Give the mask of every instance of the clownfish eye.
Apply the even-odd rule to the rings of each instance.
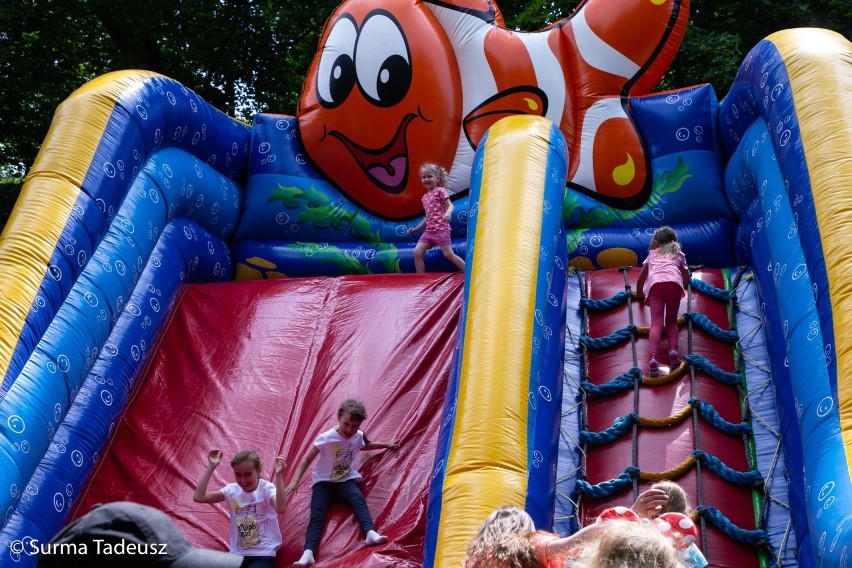
[[[355,64],[358,83],[362,92],[372,103],[382,107],[393,106],[402,100],[408,92],[412,79],[411,59],[406,39],[397,21],[385,10],[376,10],[363,21],[357,42]]]
[[[354,59],[355,45],[358,33],[355,23],[347,13],[334,23],[327,37],[323,48],[316,75],[316,83],[317,95],[320,103],[327,108],[332,108],[338,106],[347,98],[356,81]]]

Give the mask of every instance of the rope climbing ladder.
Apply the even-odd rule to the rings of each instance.
[[[678,348],[684,360],[674,370],[668,366],[666,335],[661,341],[660,377],[648,377],[650,309],[632,297],[639,268],[577,273],[582,293],[582,357],[585,368],[579,391],[583,402],[579,442],[582,457],[576,489],[575,505],[580,524],[591,524],[604,508],[629,504],[654,481],[669,479],[678,482],[688,493],[701,535],[698,544],[712,566],[738,568],[768,566],[769,549],[763,525],[763,478],[757,468],[752,440],[750,412],[742,375],[737,331],[731,323],[736,296],[728,292],[730,273],[719,270],[702,270],[693,274],[692,283],[680,305]]]

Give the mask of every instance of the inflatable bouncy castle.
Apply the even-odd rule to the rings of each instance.
[[[0,241],[0,551],[3,566],[33,566],[58,529],[102,501],[129,500],[159,507],[199,546],[227,550],[228,511],[220,506],[194,504],[191,497],[210,448],[258,450],[267,465],[283,454],[292,470],[317,434],[334,424],[338,404],[348,397],[364,399],[369,415],[362,428],[374,439],[401,438],[400,450],[371,453],[358,464],[368,505],[389,543],[367,548],[347,508],[332,509],[317,556],[318,566],[458,566],[478,525],[498,505],[525,507],[539,528],[569,535],[613,505],[629,505],[653,480],[674,479],[689,493],[700,547],[712,567],[848,566],[852,543],[852,405],[850,311],[848,226],[852,163],[852,43],[828,29],[791,29],[769,35],[747,54],[729,92],[720,99],[708,84],[652,93],[677,51],[689,14],[688,0],[585,0],[570,18],[535,33],[508,30],[493,0],[347,0],[329,17],[295,117],[263,113],[247,125],[220,113],[186,87],[153,72],[125,71],[102,76],[76,90],[59,108]],[[634,298],[635,284],[652,235],[661,224],[675,227],[692,272],[679,312],[680,364],[648,377],[648,309]],[[419,166],[428,160],[448,169],[453,249],[467,259],[464,274],[454,272],[435,248],[426,255],[427,274],[414,274],[412,228],[423,220]],[[303,484],[284,513],[280,567],[300,557],[311,495]],[[211,487],[231,481],[225,465],[216,470]]]

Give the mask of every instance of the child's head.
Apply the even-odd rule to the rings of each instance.
[[[367,418],[367,414],[363,402],[355,399],[347,399],[340,406],[337,413],[338,418],[342,418],[344,414],[348,413],[349,415],[354,421],[361,422]]]
[[[532,518],[526,511],[516,506],[507,506],[500,507],[491,513],[482,523],[477,534],[477,537],[493,538],[498,539],[503,536],[515,533],[527,534],[536,531]]]
[[[491,513],[483,522],[468,546],[465,560],[463,564],[464,568],[480,568],[494,567],[507,568],[540,566],[529,538],[535,529],[532,519],[523,509],[515,506],[502,506]]]
[[[245,450],[236,454],[231,461],[231,465],[234,471],[235,482],[246,492],[254,491],[257,487],[261,472],[262,465],[259,454],[253,450]]]
[[[675,549],[659,530],[650,523],[619,520],[605,522],[597,537],[587,545],[581,557],[573,564],[571,568],[683,568],[682,564]]]
[[[663,226],[656,230],[650,244],[650,249],[658,249],[663,254],[670,256],[676,256],[680,251],[680,246],[678,242],[677,233],[671,227]]]
[[[462,565],[463,568],[543,568],[542,562],[528,536],[516,534],[509,534],[488,548],[469,548]]]
[[[339,423],[338,433],[345,438],[349,438],[357,432],[362,422],[367,418],[367,414],[364,405],[360,400],[352,399],[347,399],[341,405],[338,410],[337,415]]]
[[[439,186],[443,187],[446,184],[448,175],[446,170],[442,167],[434,163],[428,162],[421,165],[419,172],[422,180],[424,173],[429,172],[433,175],[436,183],[436,187]]]
[[[691,507],[688,496],[684,489],[678,484],[672,481],[664,480],[652,484],[650,488],[662,490],[668,497],[668,501],[659,512],[660,514],[670,512],[681,513],[688,516],[691,511]]]

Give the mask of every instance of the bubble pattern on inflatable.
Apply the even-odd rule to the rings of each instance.
[[[0,466],[0,509],[3,513],[2,554],[21,561],[21,536],[45,542],[61,527],[123,410],[127,397],[183,282],[233,279],[231,252],[226,243],[235,230],[242,204],[242,189],[232,178],[242,174],[249,130],[221,114],[184,87],[165,78],[143,73],[120,73],[101,78],[78,91],[57,110],[57,122],[69,128],[49,137],[31,172],[3,239],[4,262],[9,263],[9,251],[19,252],[12,269],[3,270],[3,280],[16,282],[1,307],[6,328],[18,325],[18,334],[4,334],[0,356],[5,370],[0,405],[0,449],[5,457]],[[55,199],[54,213],[44,216],[45,199]]]

